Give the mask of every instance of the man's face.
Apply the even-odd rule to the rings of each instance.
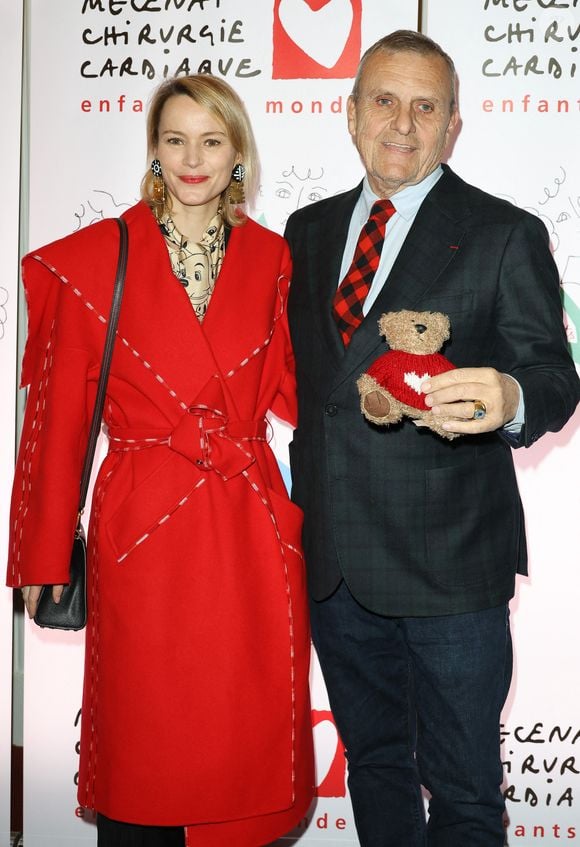
[[[450,77],[445,61],[437,55],[426,56],[409,51],[395,53],[377,52],[367,62],[360,81],[359,95],[355,104],[351,97],[348,103],[348,128],[366,169],[371,187],[378,196],[388,197],[405,187],[419,182],[438,166],[450,135],[457,125],[458,115],[456,110],[451,111]]]

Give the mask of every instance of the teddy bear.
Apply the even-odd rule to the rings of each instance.
[[[378,322],[380,332],[385,338],[390,348],[369,366],[357,381],[363,415],[372,423],[386,425],[399,422],[404,415],[412,418],[416,425],[426,427],[446,439],[453,440],[459,434],[445,431],[441,425],[450,418],[436,417],[425,403],[425,397],[420,388],[422,383],[430,377],[456,368],[445,356],[438,352],[450,335],[450,323],[447,316],[438,312],[401,310],[382,314]]]

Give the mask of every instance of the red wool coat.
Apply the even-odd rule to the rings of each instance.
[[[288,500],[277,464],[267,442],[267,409],[292,422],[295,415],[293,363],[285,315],[290,259],[285,241],[251,221],[232,230],[223,265],[204,323],[198,323],[186,293],[172,273],[166,248],[149,208],[141,202],[125,213],[129,234],[128,270],[104,416],[111,444],[95,485],[89,533],[89,619],[87,630],[79,789],[79,803],[115,819],[144,824],[187,825],[188,845],[263,845],[292,828],[306,811],[313,793],[312,745],[308,685],[309,639],[300,537],[302,512]],[[8,582],[11,586],[66,582],[83,458],[112,291],[119,239],[115,221],[103,221],[29,255],[23,262],[29,313],[29,333],[21,380],[30,390],[13,494]]]

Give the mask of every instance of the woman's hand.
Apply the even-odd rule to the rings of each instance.
[[[39,599],[43,586],[39,585],[22,586],[22,595],[28,614],[29,618],[33,618],[36,613]],[[52,597],[54,602],[58,604],[60,600],[65,585],[52,585]]]

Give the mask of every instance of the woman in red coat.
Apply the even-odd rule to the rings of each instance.
[[[95,484],[88,541],[89,619],[87,626],[79,785],[79,803],[98,812],[99,847],[133,844],[255,847],[272,841],[300,822],[314,793],[308,684],[309,640],[300,538],[302,514],[289,500],[268,440],[267,410],[291,422],[295,414],[293,363],[285,314],[291,264],[285,241],[246,217],[239,208],[240,189],[255,184],[257,163],[251,129],[241,101],[224,81],[205,75],[170,79],[157,90],[148,118],[148,144],[153,166],[143,182],[143,200],[124,214],[130,236],[127,276],[104,414],[110,447]],[[23,264],[30,323],[21,384],[30,386],[12,503],[9,585],[22,587],[29,615],[34,615],[41,584],[51,584],[56,599],[67,580],[80,480],[119,246],[116,222],[102,221],[26,256]]]

